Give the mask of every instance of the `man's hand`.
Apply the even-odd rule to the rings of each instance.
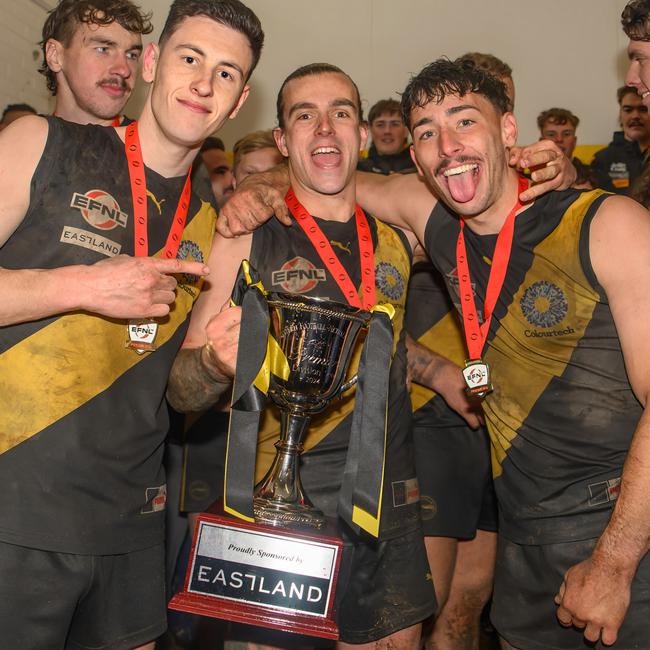
[[[281,222],[288,226],[292,224],[289,212],[284,200],[284,196],[288,187],[288,173],[284,166],[279,166],[270,171],[251,175],[245,179],[225,205],[221,208],[217,222],[217,231],[224,237],[229,238],[251,232],[265,222],[274,215]]]
[[[79,295],[80,308],[89,312],[120,319],[147,318],[161,317],[167,315],[174,300],[177,282],[173,274],[207,275],[210,271],[204,263],[173,259],[164,259],[148,257],[133,257],[125,255],[120,255],[89,266],[78,267]]]
[[[572,625],[584,629],[584,638],[594,643],[601,639],[604,645],[609,645],[615,643],[619,629],[622,624],[630,602],[630,588],[632,576],[611,568],[604,563],[598,562],[592,557],[570,568],[566,573],[554,602],[558,605],[557,618],[561,624],[568,627]]]
[[[485,423],[479,401],[468,397],[465,391],[465,382],[460,368],[450,360],[436,353],[407,335],[406,339],[407,351],[407,370],[408,380],[422,385],[440,394],[447,404],[451,408],[464,418],[471,428],[476,429]]]
[[[241,308],[225,305],[220,313],[210,319],[206,327],[206,344],[202,350],[201,359],[208,373],[215,381],[228,382],[234,378],[236,365],[241,319]]]
[[[569,189],[577,180],[577,173],[572,163],[563,153],[556,144],[549,140],[541,140],[522,148],[516,147],[511,150],[509,164],[520,170],[530,169],[533,185],[519,196],[523,202],[531,201],[549,191]]]

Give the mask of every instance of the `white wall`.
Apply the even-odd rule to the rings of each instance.
[[[235,121],[228,123],[220,133],[229,148],[245,132],[275,125],[275,94],[284,77],[299,65],[322,60],[342,66],[358,83],[367,109],[378,99],[401,92],[411,73],[416,73],[425,64],[443,54],[453,58],[468,50],[492,52],[512,66],[517,90],[516,110],[522,143],[537,139],[536,116],[541,110],[554,106],[567,107],[580,116],[579,141],[585,144],[607,142],[617,125],[615,90],[623,82],[626,40],[618,22],[626,0],[390,0],[247,0],[262,21],[267,37],[263,57],[252,79],[253,93]],[[0,108],[10,102],[27,101],[43,112],[50,107],[42,76],[37,74],[34,56],[45,12],[30,0],[0,0]],[[141,7],[154,12],[155,38],[163,24],[170,0],[138,0]],[[146,89],[142,87],[130,103],[128,113],[136,116]]]

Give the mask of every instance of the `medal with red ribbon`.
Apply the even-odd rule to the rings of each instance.
[[[360,300],[358,292],[345,269],[335,253],[329,241],[312,216],[299,201],[290,187],[285,197],[285,202],[301,228],[309,239],[317,253],[336,282],[350,305],[363,309],[370,310],[376,303],[375,286],[374,251],[371,232],[365,215],[360,206],[356,204],[355,215],[361,272],[362,297]]]
[[[462,371],[466,385],[466,393],[483,399],[492,389],[489,366],[482,358],[483,351],[487,338],[494,309],[503,286],[512,248],[514,230],[515,216],[522,206],[519,196],[528,186],[527,178],[519,177],[517,201],[507,217],[498,235],[492,262],[484,301],[483,314],[484,318],[483,323],[479,322],[472,285],[464,237],[464,219],[460,217],[460,230],[457,242],[456,258],[461,302],[461,308],[465,335],[469,356]]]
[[[134,256],[148,256],[147,203],[147,195],[145,169],[136,121],[127,126],[125,133],[125,147],[132,194],[134,233]],[[164,259],[172,259],[176,257],[187,217],[191,191],[190,166],[162,254]],[[154,319],[141,319],[130,321],[127,328],[129,337],[126,346],[133,349],[140,354],[156,349],[155,342],[158,326]]]

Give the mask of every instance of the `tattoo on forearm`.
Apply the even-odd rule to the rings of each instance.
[[[167,397],[173,408],[181,412],[192,411],[201,411],[213,406],[226,391],[230,389],[232,383],[217,381],[209,375],[201,359],[202,348],[190,348],[180,350],[171,371],[167,392]]]
[[[408,361],[408,369],[412,381],[427,387],[434,389],[435,379],[436,374],[444,360],[438,355],[434,353],[424,346],[409,338],[407,347],[408,353],[407,357]]]

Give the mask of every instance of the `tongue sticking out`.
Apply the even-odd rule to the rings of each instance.
[[[447,180],[450,194],[455,201],[459,203],[465,203],[472,200],[475,194],[478,181],[478,175],[472,169],[458,174],[448,175]]]

